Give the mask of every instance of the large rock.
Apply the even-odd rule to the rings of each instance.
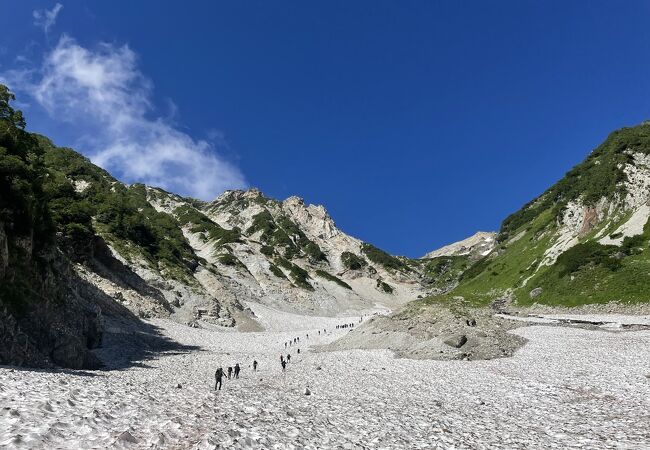
[[[454,335],[444,340],[445,344],[455,348],[460,348],[464,346],[467,342],[467,336],[463,335]]]

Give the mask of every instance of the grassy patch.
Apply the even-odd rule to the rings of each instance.
[[[320,276],[322,278],[326,279],[326,280],[334,282],[340,286],[350,290],[352,290],[352,287],[348,284],[339,278],[323,270],[319,269],[317,270],[316,271],[316,275]]]
[[[380,290],[386,293],[391,294],[394,292],[394,288],[392,286],[385,282],[381,280],[377,280],[376,287]]]
[[[382,265],[385,269],[407,272],[411,271],[411,268],[401,260],[368,243],[363,243],[361,249],[371,262]]]
[[[351,252],[346,251],[341,254],[341,260],[345,268],[351,270],[359,270],[367,265],[367,263],[365,259]]]
[[[312,291],[314,290],[313,286],[309,282],[310,277],[307,271],[296,265],[284,258],[278,257],[275,262],[280,266],[288,270],[291,278],[295,285],[304,289]]]

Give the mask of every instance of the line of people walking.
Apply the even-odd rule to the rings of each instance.
[[[223,383],[223,379],[227,377],[228,380],[234,379],[238,379],[241,371],[241,367],[239,363],[235,363],[234,367],[232,366],[227,367],[226,373],[222,367],[218,367],[215,373],[215,390],[221,390]],[[257,373],[258,363],[255,359],[252,364],[253,371]]]

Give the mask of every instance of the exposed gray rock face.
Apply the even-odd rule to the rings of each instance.
[[[530,298],[535,298],[542,294],[543,290],[541,287],[538,287],[531,290],[529,294]]]
[[[478,258],[489,254],[493,250],[496,245],[496,239],[497,233],[493,232],[477,232],[477,233],[466,239],[450,244],[426,254],[423,258],[432,258],[444,256],[460,256],[467,255],[474,258]]]
[[[409,313],[400,313],[389,316],[376,316],[340,339],[327,346],[321,348],[325,350],[376,349],[391,349],[397,356],[415,359],[429,359],[444,360],[465,359],[469,360],[490,359],[510,356],[525,343],[525,339],[507,332],[522,325],[508,320],[494,317],[494,312],[488,308],[469,308],[465,310],[459,307],[452,311],[445,307],[429,307],[417,314]]]
[[[444,343],[452,347],[456,348],[460,348],[464,346],[467,342],[468,340],[466,336],[464,335],[453,335],[448,338],[444,340]]]
[[[425,288],[419,283],[420,275],[416,266],[410,271],[401,271],[383,267],[369,260],[362,250],[363,242],[344,233],[338,228],[323,206],[308,205],[300,198],[295,196],[282,201],[267,198],[257,189],[242,191],[226,191],[211,203],[198,204],[153,188],[149,188],[149,202],[157,210],[179,218],[178,212],[190,207],[224,230],[237,230],[239,236],[237,240],[225,243],[197,229],[192,223],[183,226],[183,233],[197,255],[205,261],[195,272],[199,292],[203,292],[204,299],[174,301],[171,305],[180,304],[171,316],[181,315],[188,308],[209,309],[210,304],[219,304],[235,318],[238,325],[248,327],[255,319],[242,305],[251,302],[290,312],[324,315],[335,315],[345,311],[371,309],[377,303],[393,307],[399,306],[425,293]],[[345,266],[341,256],[347,252],[355,255],[365,262],[360,270],[352,270]],[[393,288],[392,292],[377,290],[378,280],[382,280]],[[306,274],[303,283],[296,280],[296,271],[302,271]],[[140,273],[145,273],[143,269],[133,268]]]

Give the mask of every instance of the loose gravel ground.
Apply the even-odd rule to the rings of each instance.
[[[45,371],[0,368],[0,448],[297,448],[469,448],[473,449],[562,448],[650,448],[650,331],[611,332],[565,327],[535,325],[514,331],[530,341],[512,357],[485,361],[425,361],[394,358],[388,350],[311,353],[308,345],[329,343],[346,332],[331,329],[333,321],[324,319],[329,334],[314,330],[239,333],[190,328],[165,320],[152,321],[169,337],[184,344],[201,346],[201,350],[163,355],[124,370],[91,372]],[[225,367],[239,362],[243,368],[240,380],[226,380],[222,391],[215,393],[213,373],[218,365]],[[292,361],[283,374],[278,359],[288,339],[300,336],[301,354],[291,347]],[[250,366],[254,358],[261,364],[256,374]]]

